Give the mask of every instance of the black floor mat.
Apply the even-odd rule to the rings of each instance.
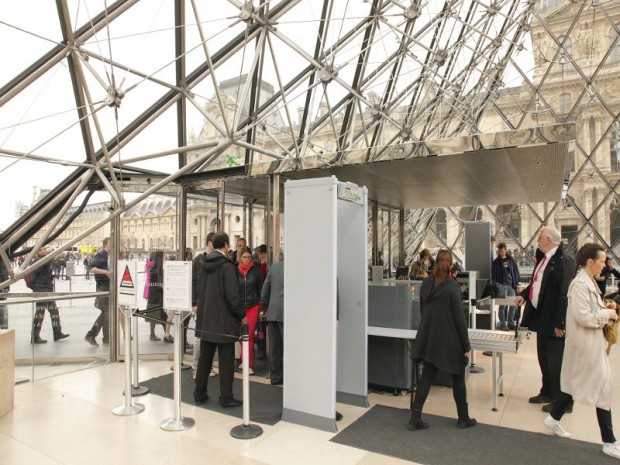
[[[279,421],[282,410],[283,400],[283,391],[281,387],[250,381],[250,420],[254,422],[273,425]],[[209,400],[200,407],[239,418],[243,416],[242,407],[222,409],[219,404],[219,376],[209,378],[208,384]],[[161,376],[139,383],[149,388],[151,393],[173,399],[173,373]],[[181,402],[194,405],[193,392],[195,384],[190,370],[181,371]],[[233,387],[234,398],[242,399],[242,380],[234,378]]]
[[[484,424],[479,424],[473,428],[462,429],[456,428],[456,419],[424,414],[423,419],[431,426],[425,430],[410,431],[406,428],[410,414],[409,410],[382,406],[375,406],[364,415],[333,438],[333,442],[422,464],[443,465],[474,465],[487,464],[518,465],[557,464],[561,465],[574,464],[611,464],[615,460],[601,453],[602,444],[596,444],[570,439],[563,439],[552,435],[528,432]]]

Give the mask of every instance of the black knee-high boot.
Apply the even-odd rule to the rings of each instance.
[[[476,419],[470,418],[468,412],[468,402],[457,404],[457,411],[458,415],[457,426],[460,428],[466,428],[471,427],[476,425],[477,423]]]
[[[428,423],[424,422],[421,417],[422,409],[423,404],[419,404],[414,401],[409,422],[407,426],[408,429],[411,430],[425,429],[429,427]]]

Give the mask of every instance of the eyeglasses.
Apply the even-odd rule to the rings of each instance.
[[[241,258],[244,259],[249,259],[247,260],[251,259],[251,256],[247,255],[242,255]]]

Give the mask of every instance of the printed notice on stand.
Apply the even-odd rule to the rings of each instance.
[[[163,306],[165,310],[191,311],[191,295],[192,273],[192,262],[186,261],[165,261],[163,271]]]
[[[137,262],[120,260],[117,263],[117,278],[118,304],[128,306],[133,308],[137,308],[137,294],[136,290],[137,278]]]

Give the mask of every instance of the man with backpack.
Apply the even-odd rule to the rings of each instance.
[[[44,301],[36,302],[36,307],[32,331],[31,344],[38,344],[47,343],[47,340],[40,337],[41,329],[45,314],[45,309],[49,312],[52,324],[54,341],[58,341],[69,337],[69,334],[62,333],[58,307],[54,301]],[[31,278],[31,285],[28,286],[35,292],[54,292],[52,263],[48,262],[30,274]],[[44,246],[39,249],[37,257],[33,263],[35,263],[48,254],[48,249]]]

